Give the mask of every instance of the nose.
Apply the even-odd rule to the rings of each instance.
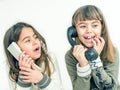
[[[92,27],[90,26],[88,26],[87,31],[87,33],[91,33],[92,31]]]

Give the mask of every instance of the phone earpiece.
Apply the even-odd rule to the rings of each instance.
[[[68,40],[72,47],[74,47],[75,44],[76,46],[76,42],[72,39],[78,36],[77,33],[76,28],[74,26],[70,26],[67,31],[67,34]],[[97,51],[93,48],[89,48],[85,53],[85,55],[86,59],[91,61],[97,59],[98,55]]]
[[[73,48],[74,46],[75,44],[76,46],[76,42],[71,38],[77,37],[77,33],[75,28],[76,27],[72,26],[68,28],[67,33],[68,40],[72,46]]]

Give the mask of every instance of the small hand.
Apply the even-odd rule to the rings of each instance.
[[[25,54],[25,50],[24,52],[22,52],[19,58],[19,67],[26,67],[31,68],[31,63],[33,62],[32,58],[28,55]]]
[[[93,48],[96,49],[97,53],[98,51],[99,56],[102,51],[104,47],[105,43],[105,40],[101,37],[100,36],[96,37],[93,41],[92,39],[93,44]]]
[[[38,83],[41,79],[42,81],[43,75],[34,65],[34,63],[32,63],[32,67],[30,68],[25,67],[21,67],[22,71],[20,71],[21,76],[20,77],[24,82],[29,83]]]
[[[88,50],[81,45],[75,45],[73,49],[73,54],[74,56],[78,61],[80,65],[80,67],[86,66],[88,63],[88,61],[85,57],[85,51]]]

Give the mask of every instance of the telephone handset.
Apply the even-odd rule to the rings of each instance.
[[[74,47],[75,44],[76,46],[76,42],[72,39],[78,36],[77,33],[76,28],[74,26],[70,26],[67,31],[67,36],[68,40],[72,47]],[[93,48],[89,48],[85,53],[85,55],[86,59],[91,61],[97,59],[98,55],[97,51]]]
[[[16,42],[13,42],[8,46],[7,50],[13,55],[16,60],[19,60],[19,56],[22,52]],[[35,67],[41,71],[42,73],[42,69],[35,64]]]

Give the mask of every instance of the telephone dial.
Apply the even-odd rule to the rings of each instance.
[[[67,36],[68,40],[72,47],[74,47],[75,44],[76,46],[76,42],[72,39],[78,36],[77,33],[76,28],[74,26],[70,26],[67,31]],[[86,59],[91,61],[97,59],[98,55],[97,51],[93,48],[89,48],[85,53],[85,55]]]

